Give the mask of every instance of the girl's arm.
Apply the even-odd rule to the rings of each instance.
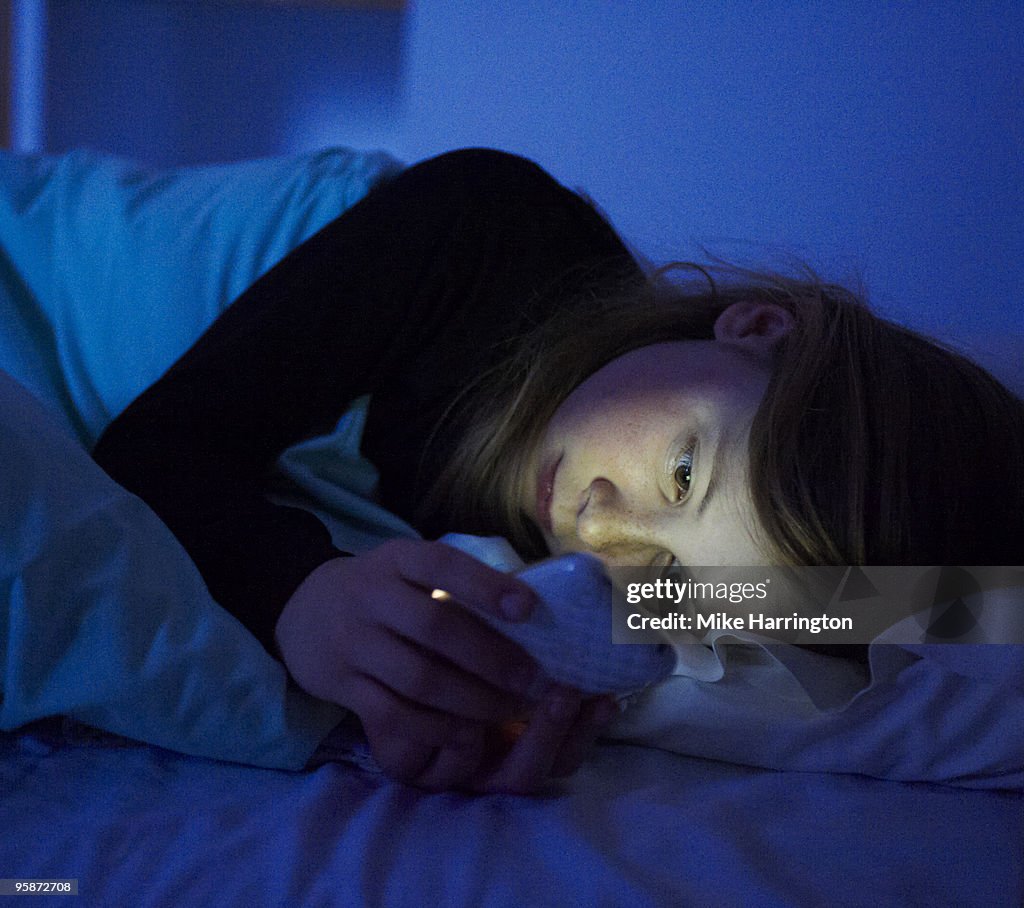
[[[501,345],[521,328],[531,299],[572,269],[628,255],[619,240],[593,209],[527,160],[493,151],[467,149],[416,165],[380,187],[291,253],[238,298],[177,363],[108,427],[95,447],[94,458],[118,482],[147,501],[191,554],[215,598],[273,650],[273,629],[287,600],[314,568],[339,555],[320,521],[306,512],[269,503],[263,496],[267,479],[280,452],[298,440],[330,429],[355,397],[372,391],[382,403],[373,418],[382,485],[399,504],[430,428],[464,384],[492,363]]]

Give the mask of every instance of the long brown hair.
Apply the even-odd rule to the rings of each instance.
[[[1019,564],[1024,562],[1024,403],[973,362],[927,338],[875,315],[857,293],[820,279],[806,267],[793,274],[742,268],[716,261],[709,265],[677,264],[609,293],[590,293],[563,306],[521,339],[510,356],[467,393],[462,405],[461,442],[424,504],[425,512],[440,506],[467,532],[507,535],[526,558],[546,555],[540,536],[520,509],[515,496],[531,453],[558,407],[578,384],[606,363],[631,350],[663,341],[712,339],[716,317],[735,301],[769,302],[784,307],[794,316],[795,327],[776,349],[773,374],[749,435],[752,490],[755,511],[766,536],[766,559],[779,564]]]

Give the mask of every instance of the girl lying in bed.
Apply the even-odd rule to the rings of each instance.
[[[612,564],[1021,564],[1024,533],[1024,405],[976,365],[872,314],[851,293],[808,277],[796,279],[729,269],[691,269],[687,286],[647,275],[593,207],[523,158],[470,149],[426,161],[387,182],[285,258],[239,298],[177,363],[107,428],[93,456],[118,482],[145,499],[184,544],[217,600],[247,625],[308,692],[356,712],[379,763],[392,775],[424,786],[526,791],[578,765],[589,741],[616,712],[612,702],[558,687],[532,708],[525,734],[495,757],[492,730],[520,710],[537,667],[521,649],[464,610],[438,605],[433,589],[514,622],[528,617],[534,595],[524,584],[437,542],[401,540],[355,555],[338,551],[314,515],[268,502],[268,474],[281,452],[302,438],[328,430],[360,395],[373,394],[361,449],[380,471],[380,501],[430,539],[450,530],[507,537],[525,558],[585,550]]]

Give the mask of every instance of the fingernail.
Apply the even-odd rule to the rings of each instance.
[[[516,622],[521,621],[528,617],[533,607],[533,602],[527,595],[517,592],[504,594],[500,601],[500,608],[502,613],[508,620]]]

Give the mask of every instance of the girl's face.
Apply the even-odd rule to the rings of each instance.
[[[542,533],[552,555],[581,550],[597,555],[610,566],[666,566],[673,562],[695,566],[764,564],[767,560],[750,493],[748,436],[771,374],[771,348],[793,323],[788,313],[773,306],[738,303],[725,311],[716,324],[714,340],[661,343],[637,349],[612,361],[580,384],[555,412],[534,454],[520,503]]]

